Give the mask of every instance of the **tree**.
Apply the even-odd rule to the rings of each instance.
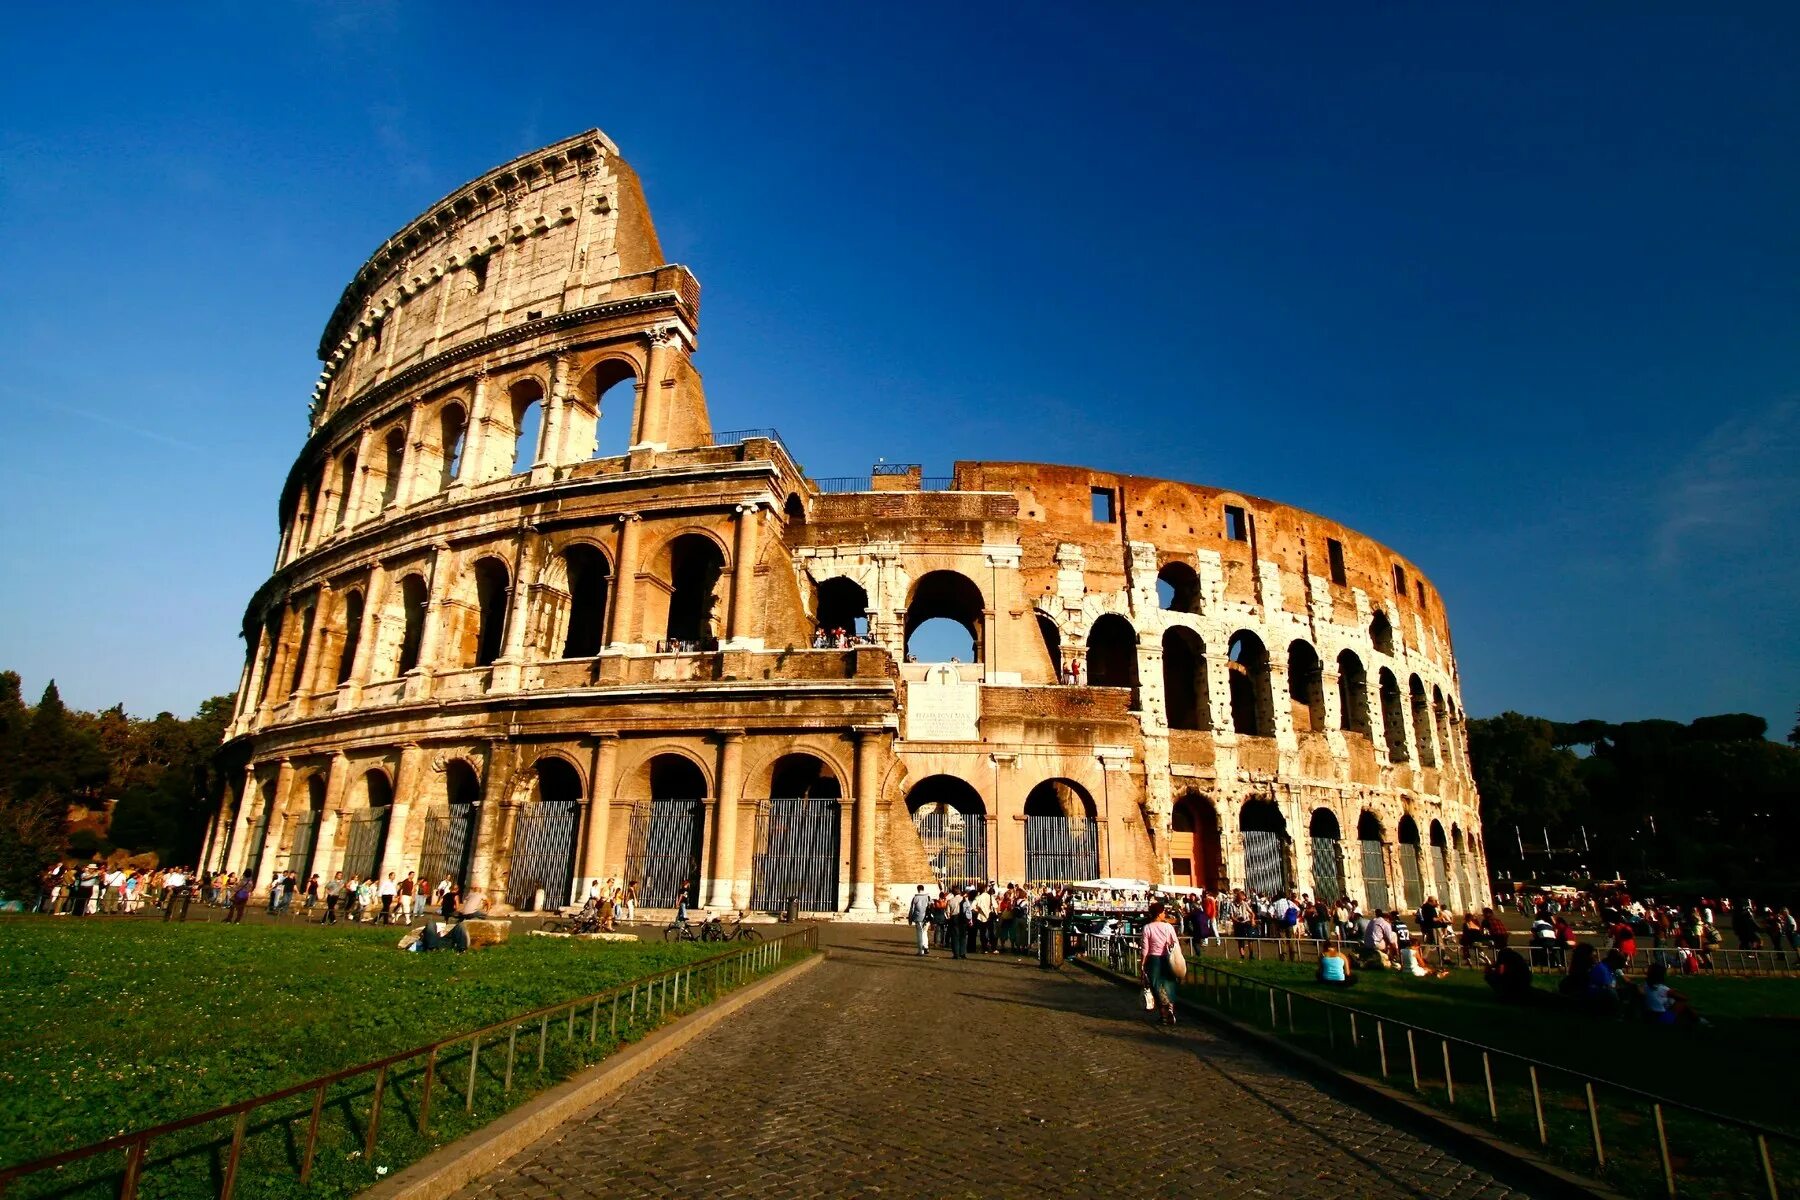
[[[1800,710],[1797,710],[1796,717],[1796,722],[1792,730],[1788,733],[1787,738],[1788,743],[1793,746],[1800,747]]]

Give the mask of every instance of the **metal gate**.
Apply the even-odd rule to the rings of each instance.
[[[244,861],[243,875],[247,877],[255,877],[260,869],[271,813],[266,805],[248,834],[249,840]]]
[[[1329,903],[1334,902],[1344,894],[1344,868],[1342,847],[1339,839],[1333,837],[1313,836],[1312,841],[1313,881],[1313,895],[1315,899]]]
[[[1249,891],[1269,895],[1284,894],[1288,888],[1281,834],[1265,830],[1247,830],[1242,832],[1245,860],[1245,885]]]
[[[923,807],[914,814],[914,820],[930,868],[939,885],[947,889],[987,880],[986,819],[984,812],[965,813],[953,808],[932,805]]]
[[[346,819],[346,850],[342,868],[346,880],[374,878],[379,873],[391,809],[388,805],[354,814]]]
[[[797,897],[800,910],[829,913],[837,909],[841,809],[837,799],[772,799],[757,812],[751,907],[768,912],[778,911],[790,896]]]
[[[1447,908],[1450,904],[1450,876],[1447,847],[1437,846],[1434,850],[1436,885],[1435,890],[1440,906]]]
[[[1362,899],[1366,912],[1371,915],[1378,910],[1387,910],[1390,906],[1390,899],[1383,844],[1376,840],[1360,841],[1365,895]]]
[[[430,888],[447,876],[453,879],[460,888],[467,885],[471,854],[475,841],[475,825],[477,809],[471,803],[451,804],[448,813],[433,813],[426,818],[419,872],[420,880]]]
[[[544,890],[543,911],[559,909],[567,903],[575,866],[576,838],[580,804],[575,801],[540,801],[522,804],[516,811],[507,879],[507,902],[516,909],[527,910],[534,907],[536,890]]]
[[[1062,816],[1026,816],[1027,882],[1069,882],[1095,878],[1099,874],[1098,851],[1098,824],[1084,819],[1075,820]]]
[[[690,880],[689,904],[696,902],[700,868],[705,805],[702,800],[655,800],[634,809],[631,820],[626,867],[627,878],[640,880],[639,896],[646,908],[675,908],[683,879]]]
[[[1415,909],[1424,901],[1420,845],[1416,843],[1402,843],[1401,848],[1401,856],[1404,891],[1403,905],[1408,909]]]
[[[309,879],[316,850],[319,831],[319,814],[310,812],[296,822],[291,840],[286,869],[296,875],[302,886]]]

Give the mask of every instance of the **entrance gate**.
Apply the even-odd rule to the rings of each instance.
[[[1312,841],[1313,883],[1313,894],[1315,899],[1326,902],[1334,902],[1344,893],[1344,869],[1342,846],[1337,837],[1313,836]]]
[[[1365,895],[1362,899],[1366,912],[1371,914],[1377,910],[1386,910],[1391,906],[1382,842],[1374,840],[1362,840],[1361,846]]]
[[[627,852],[626,877],[640,880],[640,898],[646,908],[675,908],[683,879],[690,880],[689,903],[695,903],[699,879],[705,806],[703,800],[670,800],[652,800],[646,805],[639,805],[632,813]]]
[[[841,808],[837,798],[813,799],[772,799],[757,812],[751,908],[769,912],[779,911],[789,896],[797,897],[799,909],[826,913],[837,909]]]
[[[296,874],[302,888],[309,878],[316,851],[319,831],[319,817],[317,813],[310,812],[297,821],[293,833],[286,869]]]
[[[915,812],[914,819],[930,868],[939,885],[947,889],[987,880],[986,819],[984,812],[966,813],[946,805],[932,805]]]
[[[264,845],[268,832],[271,814],[269,806],[265,804],[263,811],[256,820],[249,834],[249,840],[243,869],[246,876],[254,878],[259,872],[264,851]]]
[[[507,884],[507,901],[516,909],[524,910],[533,907],[537,890],[544,890],[543,911],[549,911],[567,904],[575,863],[576,835],[580,806],[577,801],[532,801],[520,806],[516,815]]]
[[[1245,885],[1248,890],[1266,895],[1284,894],[1288,888],[1281,834],[1265,830],[1244,830],[1242,834],[1245,859]]]
[[[1047,816],[1026,815],[1027,882],[1067,882],[1096,878],[1099,872],[1097,823],[1085,820],[1073,820],[1065,816]]]
[[[1403,902],[1408,909],[1415,909],[1424,901],[1420,846],[1416,843],[1403,843],[1401,847],[1401,855],[1404,890],[1405,894]]]
[[[1447,847],[1437,846],[1433,847],[1435,862],[1436,892],[1440,905],[1446,907],[1450,905],[1450,873]]]
[[[346,878],[366,879],[374,877],[379,872],[391,808],[383,806],[354,814],[346,819],[346,850],[342,869]]]
[[[435,813],[426,817],[419,871],[420,879],[429,889],[448,875],[461,887],[466,887],[471,854],[474,842],[476,808],[470,803],[451,804],[449,813]]]

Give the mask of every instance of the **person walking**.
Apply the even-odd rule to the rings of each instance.
[[[1140,936],[1140,979],[1151,992],[1161,1024],[1174,1025],[1176,1021],[1174,1003],[1177,978],[1171,965],[1170,954],[1178,939],[1178,931],[1168,918],[1167,911],[1162,901],[1153,901],[1147,909],[1145,926]]]
[[[186,898],[188,894],[187,876],[183,868],[177,867],[168,873],[165,877],[166,892],[165,923],[173,916],[178,900],[182,902],[183,913],[182,918],[185,922],[186,912]]]
[[[325,912],[324,923],[331,924],[337,923],[339,906],[342,901],[344,892],[344,882],[342,872],[337,872],[325,886]]]
[[[380,924],[387,925],[392,923],[394,906],[398,895],[398,882],[394,872],[390,871],[379,885]]]
[[[966,893],[958,892],[952,894],[949,904],[949,929],[950,947],[954,959],[966,959],[971,911]]]
[[[396,901],[399,920],[409,922],[415,917],[414,902],[417,885],[413,871],[408,873],[398,884]]]
[[[917,940],[917,956],[928,956],[928,937],[931,901],[926,893],[924,885],[920,884],[909,905],[908,920],[915,928]]]
[[[254,888],[255,881],[253,876],[247,874],[238,881],[230,896],[230,907],[225,923],[242,925],[246,908]]]
[[[979,937],[978,952],[986,954],[997,954],[995,935],[995,905],[994,898],[989,887],[984,886],[978,889],[972,904],[974,927]]]

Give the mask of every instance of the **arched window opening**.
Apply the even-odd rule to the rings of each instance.
[[[1375,651],[1381,654],[1390,656],[1394,655],[1394,640],[1392,626],[1385,612],[1377,612],[1370,623],[1370,639]]]
[[[268,699],[272,691],[280,655],[285,612],[278,608],[266,618],[263,626],[266,655],[260,689],[257,701],[260,705]]]
[[[1440,755],[1447,766],[1455,761],[1455,756],[1451,718],[1442,689],[1434,685],[1432,692],[1432,710],[1439,741]]]
[[[1216,889],[1225,886],[1219,821],[1216,808],[1207,798],[1195,791],[1188,791],[1176,802],[1171,817],[1171,834],[1169,842],[1169,869],[1172,883],[1182,886]]]
[[[1338,657],[1338,684],[1342,730],[1369,736],[1372,728],[1369,707],[1366,671],[1359,657],[1351,650],[1343,650]]]
[[[406,434],[404,428],[397,427],[389,432],[385,440],[383,489],[380,501],[381,508],[385,510],[397,501],[405,464]]]
[[[1399,844],[1404,895],[1402,902],[1407,909],[1415,909],[1426,900],[1422,853],[1418,826],[1409,814],[1402,818],[1396,831]]]
[[[469,665],[480,667],[488,666],[499,659],[503,648],[510,584],[510,573],[506,565],[498,559],[489,557],[477,561],[474,570],[478,616],[473,658]]]
[[[1062,680],[1064,676],[1064,668],[1061,650],[1061,637],[1059,628],[1053,619],[1039,610],[1036,614],[1036,623],[1046,652],[1053,680]]]
[[[543,388],[534,380],[520,380],[509,389],[509,395],[514,443],[510,472],[515,474],[529,471],[541,457],[543,414]]]
[[[820,583],[817,590],[816,631],[817,645],[834,647],[840,634],[845,638],[867,636],[869,603],[866,591],[861,585],[846,577],[836,577]]]
[[[1429,702],[1421,679],[1416,674],[1410,677],[1409,688],[1415,741],[1421,766],[1431,768],[1437,766],[1437,761],[1432,736],[1432,720]]]
[[[1168,723],[1171,729],[1204,730],[1212,729],[1204,643],[1192,630],[1176,627],[1165,631],[1163,638],[1163,681]]]
[[[1309,834],[1311,842],[1313,875],[1312,892],[1315,898],[1326,903],[1332,903],[1345,894],[1345,880],[1344,859],[1340,825],[1335,814],[1330,809],[1320,808],[1314,811],[1309,821]]]
[[[353,450],[344,455],[340,462],[339,473],[339,490],[336,504],[334,529],[344,529],[350,514],[351,494],[353,490],[357,471],[357,453]]]
[[[1322,672],[1322,665],[1314,648],[1305,640],[1297,639],[1290,644],[1288,652],[1288,681],[1291,715],[1296,732],[1322,732],[1326,727]]]
[[[1361,855],[1366,911],[1371,915],[1378,910],[1387,910],[1391,904],[1384,847],[1384,831],[1380,821],[1371,811],[1364,810],[1359,817],[1357,834]]]
[[[459,404],[445,405],[439,416],[439,443],[442,467],[439,489],[447,487],[459,478],[465,447],[467,428],[467,414]]]
[[[343,604],[343,638],[335,678],[337,684],[342,685],[350,681],[360,641],[364,612],[364,597],[362,591],[351,591],[345,598]]]
[[[562,553],[569,595],[566,632],[560,656],[565,659],[593,657],[598,654],[603,644],[610,583],[609,567],[602,553],[591,545],[575,544]]]
[[[1024,807],[1026,822],[1027,880],[1031,882],[1074,882],[1099,876],[1099,828],[1094,801],[1084,788],[1068,779],[1050,779],[1037,784],[1027,796]]]
[[[1389,761],[1393,763],[1405,762],[1409,760],[1406,738],[1402,695],[1396,678],[1390,670],[1383,668],[1379,674],[1380,697]]]
[[[1165,610],[1187,613],[1199,613],[1200,580],[1193,568],[1184,562],[1174,561],[1164,565],[1159,572],[1157,586],[1160,607]]]
[[[684,534],[670,544],[670,594],[666,638],[681,649],[710,649],[716,637],[716,612],[719,601],[717,593],[724,566],[723,557],[717,545],[708,538],[697,534]]]
[[[933,571],[920,578],[914,586],[907,606],[904,623],[905,649],[909,660],[925,662],[965,662],[984,661],[982,638],[985,603],[979,587],[965,575],[951,571]]]
[[[1233,727],[1236,733],[1253,736],[1272,737],[1275,733],[1268,653],[1260,638],[1248,631],[1238,631],[1230,639],[1228,666]]]
[[[403,617],[403,629],[397,663],[397,674],[404,675],[418,667],[429,597],[424,578],[417,574],[409,574],[400,581],[400,594]]]
[[[301,615],[301,624],[299,636],[293,650],[290,677],[287,690],[290,695],[298,693],[305,681],[304,675],[307,664],[308,651],[314,634],[316,605],[308,605]]]
[[[1106,614],[1097,619],[1089,631],[1087,643],[1088,684],[1095,687],[1122,687],[1132,689],[1130,706],[1135,709],[1138,705],[1137,633],[1126,619],[1115,614]]]
[[[985,806],[976,790],[964,780],[950,775],[932,775],[921,780],[908,791],[907,807],[920,838],[926,862],[939,887],[954,888],[988,881],[991,873],[988,868]]]
[[[1270,896],[1285,893],[1290,889],[1292,876],[1288,861],[1288,833],[1286,823],[1278,807],[1271,799],[1253,798],[1240,807],[1239,828],[1243,846],[1245,867],[1245,885],[1250,891]]]
[[[681,755],[666,754],[655,756],[650,765],[650,784],[652,799],[695,800],[706,798],[707,782],[704,774],[698,766],[689,759]]]
[[[806,509],[799,495],[791,492],[785,500],[783,508],[784,516],[789,526],[794,527],[804,526],[806,519]]]
[[[595,438],[591,457],[596,459],[622,456],[628,453],[632,440],[639,383],[627,364],[617,360],[608,360],[596,368],[590,385],[595,395]]]
[[[313,535],[322,485],[322,472],[315,475],[307,484],[298,512],[299,532],[294,545],[296,552],[305,547]]]
[[[828,765],[816,756],[803,753],[784,755],[772,768],[770,796],[775,798],[804,799],[839,799],[842,795],[841,786],[835,774]]]
[[[576,768],[557,756],[545,755],[534,764],[531,794],[514,815],[513,838],[507,878],[507,901],[519,910],[540,909],[548,912],[569,902],[574,873],[578,821],[584,788]]]

